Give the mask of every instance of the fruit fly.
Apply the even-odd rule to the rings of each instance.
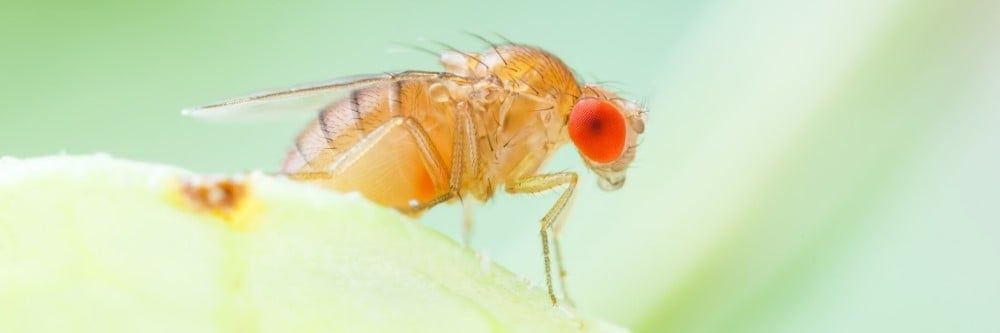
[[[561,195],[539,222],[548,295],[554,306],[557,302],[552,281],[549,241],[551,232],[563,295],[567,301],[558,237],[563,215],[579,180],[575,172],[540,173],[541,166],[564,144],[572,141],[587,168],[596,174],[602,190],[617,190],[624,184],[626,170],[635,157],[637,137],[644,131],[645,111],[642,106],[598,85],[581,83],[559,58],[539,48],[509,43],[493,44],[481,54],[452,50],[439,54],[444,71],[406,71],[348,77],[327,82],[255,94],[184,111],[187,115],[206,118],[306,108],[319,113],[298,136],[280,171],[291,178],[317,183],[336,191],[357,192],[372,201],[414,217],[441,203],[469,199],[487,202],[500,188],[511,194],[529,194],[562,189]],[[464,232],[466,243],[472,222],[466,217]]]

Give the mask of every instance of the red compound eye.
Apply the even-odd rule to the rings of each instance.
[[[570,137],[581,153],[587,158],[594,162],[601,163],[608,163],[614,161],[622,154],[626,138],[626,126],[624,118],[615,105],[608,101],[594,98],[581,99],[575,104],[570,114],[568,125],[568,129]]]

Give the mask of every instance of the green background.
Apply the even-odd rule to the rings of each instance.
[[[274,170],[307,117],[246,124],[212,124],[181,117],[179,109],[249,92],[352,74],[393,70],[438,68],[434,57],[397,46],[405,43],[439,50],[435,40],[473,51],[485,46],[464,31],[541,46],[556,54],[589,81],[608,80],[628,96],[650,102],[650,122],[624,189],[604,194],[569,146],[547,168],[578,170],[585,176],[563,237],[571,290],[581,311],[644,332],[1000,332],[1000,148],[1000,2],[988,0],[871,0],[813,1],[735,0],[731,1],[664,1],[643,3],[503,1],[484,2],[408,1],[288,1],[253,5],[235,1],[174,1],[159,3],[119,1],[0,3],[0,155],[27,157],[64,152],[75,154],[106,152],[118,157],[174,164],[202,172],[236,172],[254,169]],[[474,246],[498,262],[535,281],[543,281],[536,221],[557,196],[513,197],[503,194],[478,209]],[[419,221],[456,236],[462,214],[457,207],[438,207]]]

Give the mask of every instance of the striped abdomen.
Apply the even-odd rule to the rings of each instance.
[[[449,103],[432,102],[428,95],[428,83],[424,81],[407,81],[388,85],[354,91],[350,96],[323,109],[316,120],[310,123],[300,134],[285,161],[282,170],[287,173],[316,173],[329,172],[333,163],[352,147],[359,145],[364,138],[391,119],[395,115],[412,118],[421,124],[441,157],[445,175],[450,169],[454,115]],[[336,190],[347,192],[357,191],[376,203],[398,208],[406,208],[415,203],[424,203],[440,194],[445,188],[436,188],[429,172],[424,166],[417,144],[405,126],[400,126],[392,129],[383,137],[375,142],[354,162],[338,173],[330,174],[328,179],[317,180],[320,184]]]

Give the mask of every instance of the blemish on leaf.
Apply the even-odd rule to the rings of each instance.
[[[209,214],[223,221],[228,225],[239,230],[247,230],[255,226],[256,217],[262,209],[261,203],[251,197],[251,186],[244,179],[227,177],[219,178],[191,177],[182,180],[178,193],[182,198],[183,203],[188,207],[202,213]]]

